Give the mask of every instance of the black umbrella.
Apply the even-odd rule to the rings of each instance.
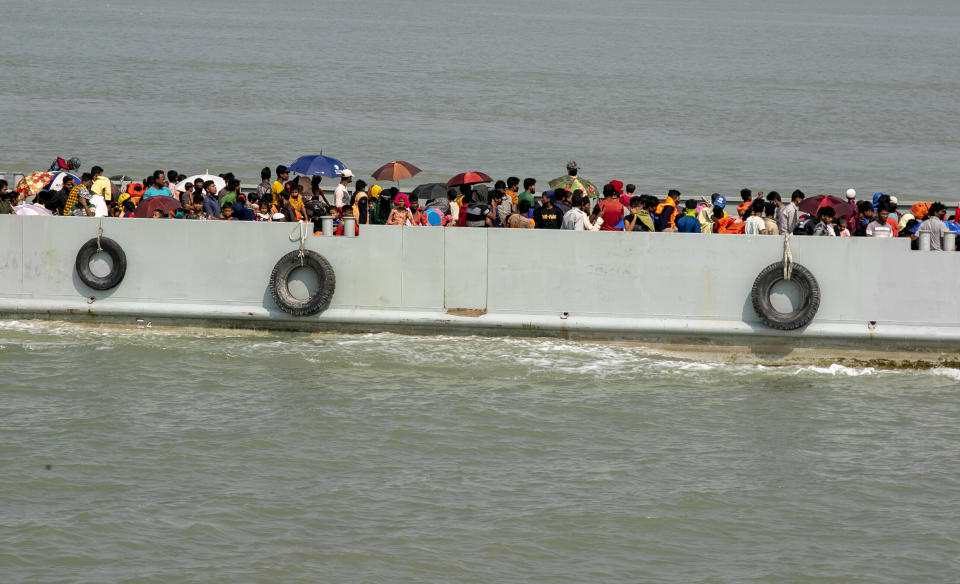
[[[447,188],[444,183],[426,183],[416,187],[410,194],[420,200],[431,200],[441,198],[446,199]]]

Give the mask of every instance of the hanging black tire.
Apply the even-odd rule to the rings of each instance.
[[[269,287],[273,300],[282,311],[295,316],[307,316],[319,312],[328,306],[334,293],[336,281],[333,268],[325,258],[316,252],[305,250],[302,262],[299,256],[299,250],[294,250],[285,255],[276,263],[270,276]],[[305,300],[299,300],[292,295],[289,290],[289,278],[292,272],[301,266],[310,269],[315,273],[319,284],[316,290]]]
[[[770,301],[771,290],[775,284],[783,279],[784,263],[781,261],[770,265],[762,270],[755,280],[751,293],[752,304],[756,313],[765,325],[771,328],[785,331],[798,329],[808,324],[814,317],[819,307],[821,296],[820,288],[817,281],[810,271],[800,264],[793,264],[791,278],[799,287],[801,294],[800,302],[798,308],[791,312],[787,313],[780,312],[773,307]]]
[[[99,247],[110,256],[113,265],[111,271],[106,275],[101,277],[94,274],[90,268],[90,260],[98,251],[98,238],[89,239],[78,251],[75,262],[75,268],[81,281],[90,288],[97,290],[108,290],[114,288],[123,280],[127,266],[125,253],[119,244],[113,240],[105,237],[101,237]]]

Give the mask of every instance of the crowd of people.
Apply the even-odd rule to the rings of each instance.
[[[496,180],[491,190],[485,183],[463,184],[422,201],[412,194],[355,179],[351,170],[343,170],[331,197],[322,189],[320,176],[292,178],[284,165],[262,168],[261,181],[254,190],[242,193],[240,180],[231,173],[220,174],[221,181],[198,179],[192,182],[176,171],[156,171],[141,182],[130,182],[122,192],[103,174],[103,168],[95,166],[80,175],[78,184],[70,174],[64,177],[61,189],[40,191],[31,201],[58,215],[133,217],[138,206],[147,205],[154,210],[147,216],[158,218],[278,222],[313,222],[318,234],[325,217],[330,219],[337,235],[342,234],[345,221],[353,217],[357,235],[364,224],[604,231],[705,233],[760,235],[786,234],[835,237],[909,237],[916,243],[922,233],[930,233],[931,249],[941,249],[942,236],[950,230],[946,206],[939,202],[917,203],[907,209],[899,210],[897,198],[877,192],[871,200],[857,201],[854,189],[847,190],[847,200],[823,197],[814,210],[803,204],[806,194],[795,189],[787,199],[774,191],[766,194],[742,188],[734,214],[725,196],[716,192],[708,199],[684,198],[678,190],[669,190],[663,200],[654,195],[637,193],[634,185],[610,179],[598,194],[590,182],[580,180],[577,162],[568,162],[562,187],[539,191],[536,178]],[[14,205],[27,201],[22,194],[10,191],[7,182],[0,179],[0,213],[15,213]],[[80,161],[58,159],[50,170],[75,170]],[[167,197],[166,204],[156,205],[149,202],[156,197]]]

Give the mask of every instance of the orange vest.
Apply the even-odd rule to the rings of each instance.
[[[745,222],[738,218],[725,217],[715,221],[714,233],[731,234],[743,234],[745,231]]]
[[[664,202],[659,204],[656,208],[655,213],[658,218],[666,207],[673,207],[674,210],[671,216],[670,223],[671,228],[675,227],[677,212],[676,203],[668,196]]]

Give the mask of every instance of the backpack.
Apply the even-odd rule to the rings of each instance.
[[[814,221],[812,217],[807,217],[799,221],[794,229],[793,234],[796,235],[812,235],[815,225],[816,221]]]

